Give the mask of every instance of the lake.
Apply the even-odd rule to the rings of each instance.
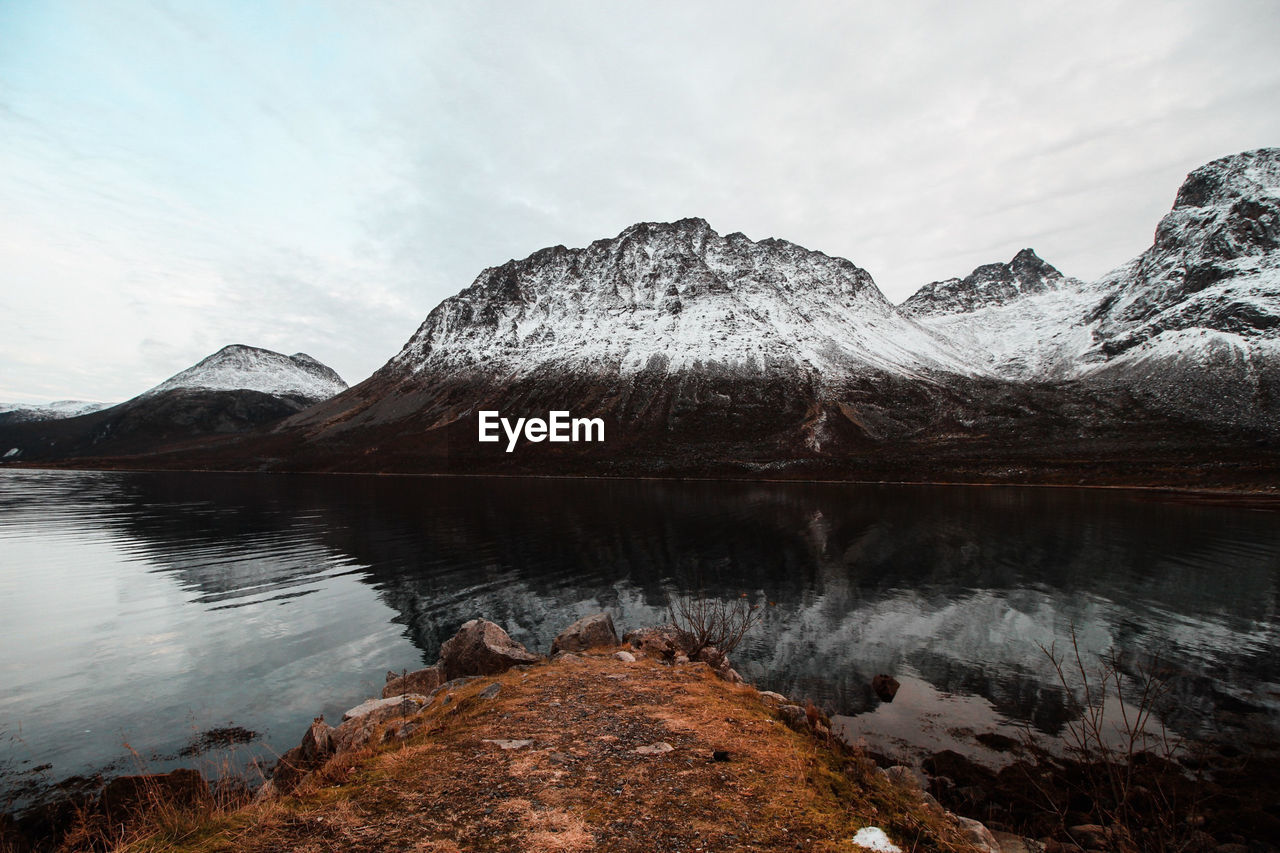
[[[1115,648],[1133,667],[1158,660],[1173,692],[1167,722],[1185,735],[1226,737],[1264,747],[1280,744],[1280,512],[1113,490],[768,483],[0,470],[0,781],[14,797],[23,784],[94,772],[157,771],[225,759],[179,754],[208,729],[240,725],[261,737],[232,751],[232,764],[276,755],[295,745],[314,715],[336,722],[344,710],[379,693],[386,673],[434,663],[440,646],[465,620],[483,615],[533,650],[546,652],[555,633],[580,616],[606,609],[622,630],[663,621],[670,595],[695,590],[761,602],[764,620],[732,657],[748,682],[814,702],[836,714],[849,736],[911,740],[931,717],[943,743],[960,729],[1025,724],[1052,735],[1066,722],[1064,692],[1042,647],[1068,642],[1073,628],[1087,656]],[[904,685],[892,706],[879,703],[868,685],[876,673],[893,674]]]

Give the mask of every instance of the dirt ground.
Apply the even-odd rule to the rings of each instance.
[[[253,806],[197,824],[164,828],[131,849],[286,851],[593,851],[857,851],[850,840],[860,828],[878,825],[904,850],[970,850],[949,817],[908,789],[890,782],[864,759],[809,731],[793,731],[752,687],[723,683],[704,664],[668,665],[647,658],[631,663],[594,653],[480,679],[435,699],[407,739],[392,737],[379,747],[338,756],[291,796]],[[384,727],[394,734],[407,721],[391,720]]]

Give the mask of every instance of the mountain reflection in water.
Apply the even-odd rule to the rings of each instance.
[[[530,648],[546,652],[556,631],[582,615],[608,609],[621,629],[663,621],[669,593],[704,588],[709,595],[748,596],[764,604],[764,620],[733,657],[746,679],[848,716],[876,707],[868,682],[878,671],[922,680],[943,693],[982,698],[1001,716],[1055,733],[1064,723],[1063,696],[1041,647],[1066,641],[1073,625],[1088,654],[1114,647],[1137,663],[1158,654],[1173,676],[1175,710],[1168,720],[1187,735],[1240,728],[1274,741],[1280,728],[1280,643],[1276,588],[1280,577],[1280,513],[1098,490],[753,483],[9,471],[0,474],[0,730],[10,741],[0,767],[52,761],[54,776],[101,766],[140,744],[156,768],[181,764],[174,753],[199,729],[232,721],[265,734],[255,749],[276,754],[291,746],[316,712],[333,716],[380,689],[382,673],[434,661],[441,643],[470,617],[492,618]]]

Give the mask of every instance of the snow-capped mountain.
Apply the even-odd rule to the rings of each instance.
[[[305,354],[290,356],[254,347],[231,344],[125,403],[53,421],[27,422],[8,421],[0,414],[0,449],[8,460],[23,462],[75,458],[107,458],[157,454],[217,437],[237,435],[280,420],[346,389],[346,383],[331,369]]]
[[[902,304],[900,309],[965,353],[967,358],[1003,378],[1018,381],[1044,381],[1071,377],[1078,372],[1080,354],[1091,344],[1091,333],[1084,320],[1101,299],[1096,288],[1064,275],[1029,248],[1021,251],[1008,263],[983,264],[963,279],[954,278],[925,285]]]
[[[1191,172],[1178,192],[1174,206],[1157,227],[1153,245],[1139,256],[1092,283],[1066,278],[1025,249],[1010,264],[981,266],[968,277],[927,285],[900,306],[904,311],[1003,378],[1039,382],[1077,380],[1093,387],[1125,391],[1140,400],[1198,422],[1275,432],[1280,406],[1280,149],[1262,149],[1219,159]]]
[[[199,390],[222,391],[248,390],[276,396],[303,398],[314,402],[328,398],[346,389],[347,385],[335,371],[306,354],[300,353],[289,356],[256,347],[235,344],[227,346],[152,388],[144,395],[153,395],[176,390]]]
[[[114,404],[108,403],[73,400],[60,400],[45,404],[13,403],[0,403],[0,423],[13,423],[33,421],[55,420],[76,417],[106,408]]]
[[[1205,330],[1235,337],[1234,343],[1245,349],[1280,336],[1280,148],[1254,150],[1216,160],[1191,172],[1179,190],[1172,210],[1159,223],[1153,245],[1137,259],[1101,279],[1100,286],[1111,293],[1090,319],[1097,321],[1096,351],[1109,358],[1149,343],[1166,350],[1184,337],[1176,334],[1159,341],[1166,333]]]
[[[499,375],[517,375],[548,366],[628,377],[649,369],[672,374],[692,369],[715,369],[744,373],[794,368],[833,381],[874,370],[914,376],[940,371],[969,375],[975,369],[942,340],[899,312],[885,299],[867,272],[848,262],[776,238],[754,242],[739,232],[721,237],[705,220],[695,218],[669,223],[641,223],[580,250],[558,246],[483,272],[470,287],[439,305],[388,367],[413,373],[480,369]]]

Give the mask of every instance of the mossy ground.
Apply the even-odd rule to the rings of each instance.
[[[862,826],[881,826],[904,850],[971,851],[945,813],[883,777],[870,763],[837,744],[788,728],[753,688],[721,682],[702,664],[671,666],[647,659],[628,664],[605,654],[591,654],[475,681],[432,703],[409,738],[338,756],[290,796],[221,813],[154,815],[121,849],[212,851],[589,851],[855,851],[850,839]],[[659,742],[671,745],[670,753],[644,755],[634,750]],[[507,750],[488,740],[531,740],[528,746]],[[496,699],[478,695],[495,682],[502,686]],[[728,752],[729,761],[713,760],[714,751]]]

